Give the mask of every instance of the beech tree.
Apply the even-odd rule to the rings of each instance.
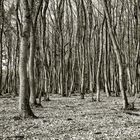
[[[119,48],[119,43],[116,36],[115,37],[115,33],[113,33],[113,30],[111,26],[111,20],[107,6],[107,1],[105,0],[103,0],[103,6],[107,20],[107,26],[108,24],[109,33],[113,44],[115,55],[116,53],[116,57],[119,69],[119,83],[122,96],[123,100],[123,108],[126,109],[127,109],[128,105],[128,100],[124,89],[123,80],[123,71],[121,58],[119,50],[120,46]]]
[[[27,101],[27,106],[30,107],[28,99],[31,105],[35,105],[37,102],[41,103],[41,96],[44,96],[44,101],[50,101],[50,94],[59,94],[62,96],[70,96],[75,93],[79,93],[81,99],[85,99],[85,94],[91,94],[93,102],[94,100],[100,101],[103,93],[106,97],[113,96],[122,96],[123,100],[123,108],[129,108],[128,97],[139,94],[140,86],[139,82],[140,78],[140,56],[139,52],[140,40],[139,36],[140,32],[139,28],[140,12],[139,0],[130,1],[130,0],[123,1],[119,0],[104,0],[100,1],[86,0],[47,0],[15,1],[1,0],[0,3],[0,90],[2,95],[12,95],[16,96],[20,95],[22,102]],[[26,83],[22,82],[28,79]],[[21,97],[22,94],[27,96]]]
[[[34,0],[32,0],[31,3],[30,7],[31,13],[31,25],[30,40],[30,49],[29,64],[29,73],[30,89],[30,103],[33,105],[37,104],[36,103],[36,89],[35,91],[36,87],[35,89],[36,84],[35,86],[34,70],[34,60],[36,48],[36,38],[37,22],[40,11],[43,1],[44,0],[40,0],[38,5],[36,7],[36,4]]]
[[[4,24],[4,1],[2,0],[0,2],[0,95],[2,91],[2,74],[3,76],[2,69],[2,58],[3,60],[2,56],[3,44],[3,38]]]
[[[22,28],[21,39],[20,52],[19,69],[20,84],[19,95],[19,112],[22,118],[30,117],[34,117],[34,115],[30,107],[29,102],[29,78],[27,72],[28,57],[27,53],[30,42],[30,38],[31,22],[31,18],[29,5],[28,0],[23,0],[19,2],[22,4],[21,5],[20,7],[22,11],[23,16],[22,17]]]

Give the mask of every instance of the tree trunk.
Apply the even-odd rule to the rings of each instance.
[[[3,41],[3,36],[4,22],[4,9],[3,0],[1,0],[0,3],[0,28],[1,26],[0,31],[0,95],[2,91],[2,58],[3,60],[2,55]]]
[[[128,100],[126,94],[124,90],[123,81],[123,72],[121,58],[119,52],[119,44],[117,39],[114,33],[113,34],[113,30],[111,26],[111,22],[110,17],[107,6],[106,0],[103,0],[103,6],[107,20],[107,23],[109,31],[110,37],[112,41],[113,47],[116,57],[119,69],[119,80],[120,90],[122,95],[123,101],[123,109],[127,109],[128,105]]]
[[[108,78],[107,73],[108,75],[107,70],[108,66],[107,59],[107,55],[108,45],[108,41],[107,28],[107,22],[106,25],[106,31],[105,35],[106,33],[105,38],[106,36],[105,41],[105,45],[103,45],[104,47],[104,77],[105,91],[108,98],[110,95],[110,93],[108,85]]]
[[[27,0],[22,0],[21,2],[21,6],[23,14],[23,29],[21,38],[20,55],[19,70],[20,82],[19,99],[19,112],[21,117],[23,118],[30,117],[34,117],[34,115],[30,107],[29,102],[29,90],[28,88],[29,84],[27,76],[27,61],[28,63],[27,56],[27,51],[29,44],[30,40],[29,42],[30,34],[30,12],[28,2]]]
[[[36,47],[36,35],[37,21],[40,10],[40,9],[42,5],[43,0],[40,0],[36,10],[36,13],[34,8],[35,6],[35,1],[32,2],[31,7],[31,11],[32,15],[31,20],[32,23],[31,26],[32,24],[31,29],[31,33],[30,31],[31,35],[30,46],[30,50],[29,65],[29,74],[30,90],[30,102],[32,105],[36,105],[37,104],[36,101],[35,83],[34,78],[35,80],[34,75],[34,62]]]
[[[100,79],[101,65],[102,59],[103,45],[103,41],[102,43],[103,39],[103,34],[102,36],[103,32],[103,23],[102,26],[99,32],[99,36],[101,36],[97,39],[99,39],[99,44],[98,44],[100,48],[99,49],[99,58],[97,68],[96,82],[96,95],[97,97],[96,98],[99,103],[100,99]]]
[[[30,101],[31,105],[35,105],[36,103],[36,97],[35,88],[35,84],[34,79],[35,81],[34,76],[34,63],[35,49],[36,42],[35,37],[35,32],[33,28],[32,26],[31,33],[30,40],[31,38],[30,45],[30,49],[29,64],[29,76],[30,90]]]

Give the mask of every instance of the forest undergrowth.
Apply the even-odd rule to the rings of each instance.
[[[81,100],[79,95],[70,97],[62,97],[59,95],[51,95],[51,101],[49,102],[42,101],[43,108],[32,108],[38,118],[39,119],[29,119],[21,120],[18,116],[18,98],[0,98],[0,139],[13,140],[11,139],[22,140],[26,139],[49,140],[118,140],[135,140],[140,139],[140,103],[138,98],[135,104],[136,109],[132,111],[125,111],[121,110],[121,97],[111,97],[107,98],[102,96],[101,102],[92,102],[90,95],[86,95],[84,100]],[[134,99],[133,98],[129,98],[129,101]]]

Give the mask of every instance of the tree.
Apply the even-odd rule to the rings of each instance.
[[[103,22],[100,28],[99,29],[99,39],[98,37],[99,41],[98,40],[99,44],[98,42],[99,48],[99,58],[97,68],[96,83],[96,87],[97,101],[100,101],[100,82],[101,68],[102,59],[103,47],[103,33],[104,21],[105,21],[103,18]]]
[[[21,117],[23,118],[30,117],[34,117],[34,115],[30,107],[29,102],[29,83],[27,75],[27,68],[28,58],[27,53],[30,41],[30,31],[31,25],[30,20],[30,12],[28,0],[22,0],[21,3],[21,10],[23,14],[22,21],[23,19],[23,25],[21,37],[20,54],[19,71],[20,82],[19,97],[19,112]]]
[[[36,48],[36,37],[37,23],[38,17],[43,1],[44,0],[40,0],[38,5],[36,9],[35,6],[36,8],[35,1],[33,0],[31,2],[31,8],[30,6],[31,12],[31,25],[30,40],[30,49],[29,64],[29,75],[30,91],[30,103],[33,105],[37,104],[36,103],[36,98],[35,85],[34,70],[34,60]]]
[[[118,65],[119,69],[119,83],[122,96],[123,100],[123,108],[126,109],[127,109],[129,104],[128,105],[128,100],[124,89],[123,82],[123,70],[122,66],[121,57],[119,51],[119,43],[116,36],[115,35],[111,26],[111,20],[107,6],[107,1],[105,0],[103,0],[103,9],[104,9],[107,21],[107,25],[108,25],[109,32],[113,45],[114,52],[115,52]]]
[[[23,21],[23,7],[18,0],[17,6],[15,4],[15,0],[1,0],[0,3],[0,90],[3,91],[2,95],[6,93],[10,94],[14,93],[18,95],[19,87],[19,78],[18,74],[19,60],[25,57],[24,61],[20,61],[20,68],[24,66],[27,71],[23,73],[25,79],[28,78],[26,85],[27,94],[26,99],[30,98],[29,102],[35,106],[37,97],[39,97],[39,104],[41,101],[41,95],[45,94],[46,95],[44,99],[49,100],[49,94],[60,94],[63,96],[69,96],[74,93],[80,93],[82,100],[85,94],[91,92],[93,100],[95,91],[97,100],[100,100],[100,91],[104,90],[107,96],[112,96],[114,95],[119,96],[121,92],[123,99],[123,108],[127,108],[128,104],[127,93],[132,96],[140,90],[140,80],[139,72],[140,68],[139,56],[140,38],[139,36],[140,32],[139,28],[140,12],[139,0],[130,1],[114,0],[95,1],[91,0],[35,0],[26,0],[30,15],[30,25],[24,24]],[[27,34],[25,26],[30,28],[28,35],[28,40],[26,40],[26,49],[24,48],[27,53],[19,57],[19,50],[19,46],[24,46],[26,37],[23,33]],[[21,62],[25,62],[29,64],[25,64],[21,66]],[[23,48],[21,50],[22,53]]]
[[[2,87],[2,57],[3,43],[3,38],[4,24],[4,3],[3,5],[4,1],[5,0],[0,0],[0,93],[1,95]]]

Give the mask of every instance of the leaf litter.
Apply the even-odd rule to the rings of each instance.
[[[80,96],[75,96],[64,98],[58,95],[51,95],[51,101],[49,102],[42,101],[43,108],[34,108],[33,110],[36,116],[40,117],[37,119],[30,119],[22,120],[18,118],[18,98],[0,98],[0,139],[8,139],[12,140],[13,139],[20,140],[24,139],[49,140],[115,140],[135,140],[140,139],[140,117],[135,114],[140,114],[140,104],[138,99],[136,105],[137,110],[129,112],[124,112],[120,110],[121,106],[121,98],[119,97],[116,98],[112,97],[109,98],[103,97],[101,102],[91,102],[91,98],[88,94],[83,101],[82,99],[81,101]]]

